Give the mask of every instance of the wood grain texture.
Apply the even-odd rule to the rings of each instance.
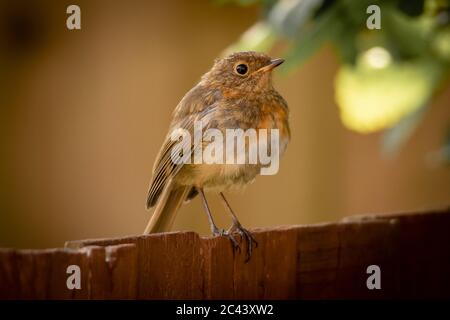
[[[0,299],[343,299],[450,298],[450,208],[425,212],[354,216],[335,223],[300,226],[291,226],[252,230],[259,245],[249,262],[245,263],[245,253],[233,251],[231,244],[227,238],[200,237],[194,232],[176,232],[110,239],[86,240],[67,242],[65,248],[41,250],[22,250],[0,249]],[[366,268],[373,263],[381,268],[381,290],[368,290],[366,284],[367,277]],[[78,265],[81,270],[81,290],[69,290],[66,285],[68,265]]]

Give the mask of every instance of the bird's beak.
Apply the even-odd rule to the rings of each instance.
[[[264,72],[273,70],[276,67],[280,65],[284,62],[284,59],[272,59],[268,65],[259,69],[259,71],[260,71]]]

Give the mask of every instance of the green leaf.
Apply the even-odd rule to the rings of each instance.
[[[397,6],[401,11],[410,16],[418,16],[422,14],[424,10],[424,6],[425,0],[400,0]]]
[[[341,112],[341,119],[346,127],[361,133],[373,132],[393,127],[404,118],[417,111],[428,102],[435,90],[436,84],[442,73],[440,65],[428,60],[419,60],[399,63],[389,62],[389,56],[381,55],[385,51],[381,48],[373,48],[359,58],[356,66],[352,67],[347,65],[342,67],[338,73],[335,82],[336,100]]]
[[[297,35],[299,31],[310,19],[322,4],[323,0],[292,0],[290,1],[278,1],[276,5],[272,9],[269,14],[268,19],[270,23],[279,34],[289,37],[293,37]]]
[[[264,52],[269,50],[273,45],[277,39],[276,34],[271,25],[270,25],[264,21],[260,21],[254,25],[241,35],[240,39],[236,42],[230,46],[224,51],[224,55],[234,52],[241,51],[257,51]]]
[[[422,119],[425,112],[426,107],[422,106],[416,111],[408,115],[402,119],[393,127],[385,132],[382,137],[382,152],[389,157],[394,156],[398,151],[407,141],[411,136],[419,124]]]
[[[290,70],[302,64],[311,56],[328,40],[332,39],[335,34],[334,29],[339,22],[339,17],[337,5],[333,5],[325,12],[320,16],[317,19],[314,23],[303,30],[295,41],[293,46],[287,55],[285,64],[283,67],[284,70]]]

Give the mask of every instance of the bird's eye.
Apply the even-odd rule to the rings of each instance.
[[[238,64],[235,68],[236,73],[240,75],[244,75],[247,74],[248,70],[248,66],[245,64]]]

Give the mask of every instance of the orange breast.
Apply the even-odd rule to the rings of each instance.
[[[274,128],[279,129],[280,133],[280,138],[290,140],[290,130],[288,122],[288,116],[287,111],[284,107],[277,105],[264,105],[262,108],[262,116],[257,129],[270,129]]]

